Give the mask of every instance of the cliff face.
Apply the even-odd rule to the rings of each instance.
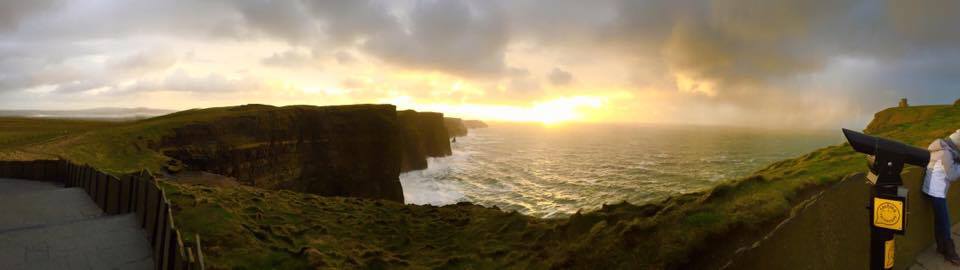
[[[403,151],[401,165],[401,172],[425,169],[427,168],[427,158],[449,156],[452,152],[448,138],[447,128],[442,113],[426,112],[418,112],[411,110],[397,112],[397,117],[401,126],[401,138]]]
[[[444,119],[444,124],[447,131],[449,137],[459,137],[466,136],[468,133],[467,127],[465,126],[463,121],[459,118],[452,118],[448,117]]]
[[[479,120],[463,120],[464,124],[466,128],[471,129],[486,128],[489,126],[487,124]]]
[[[397,112],[399,124],[401,125],[402,151],[401,172],[426,169],[427,168],[426,151],[421,134],[419,122],[419,113],[411,110]]]
[[[352,105],[324,107],[300,106],[277,108],[257,107],[254,112],[242,112],[250,107],[235,107],[236,113],[225,114],[221,117],[174,127],[153,147],[164,155],[182,161],[187,168],[230,176],[247,185],[271,189],[284,189],[329,196],[344,196],[385,199],[403,202],[402,189],[398,179],[401,161],[401,127],[398,123],[395,107],[391,105]]]

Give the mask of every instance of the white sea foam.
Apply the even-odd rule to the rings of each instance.
[[[450,179],[450,175],[456,170],[458,165],[467,160],[470,152],[453,150],[453,155],[447,157],[433,158],[428,158],[428,168],[424,170],[414,171],[403,173],[399,177],[403,190],[405,202],[408,204],[429,205],[434,205],[438,206],[452,204],[459,202],[466,201],[466,197],[463,191],[463,187],[457,182]]]

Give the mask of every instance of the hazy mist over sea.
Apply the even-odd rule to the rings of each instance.
[[[839,132],[825,131],[802,131],[794,132],[722,127],[581,124],[547,128],[538,124],[515,124],[497,123],[486,129],[470,130],[470,136],[458,138],[453,145],[454,154],[449,157],[429,159],[429,169],[405,173],[400,176],[406,203],[442,205],[466,201],[542,217],[568,216],[580,209],[595,209],[606,203],[627,202],[642,203],[662,199],[671,195],[705,189],[715,185],[720,181],[745,176],[773,162],[797,156],[815,149],[843,142]]]

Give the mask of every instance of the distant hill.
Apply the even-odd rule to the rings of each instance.
[[[113,119],[136,118],[144,118],[168,114],[176,111],[170,110],[140,107],[131,108],[111,107],[96,108],[73,110],[0,110],[0,116],[11,117],[11,116],[20,117],[62,118],[93,119]]]

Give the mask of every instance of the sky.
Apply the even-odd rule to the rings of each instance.
[[[863,127],[876,111],[896,105],[900,98],[909,98],[912,104],[946,104],[960,98],[960,0],[814,0],[792,1],[744,0],[684,1],[574,0],[380,1],[148,0],[32,1],[0,1],[0,109],[78,109],[102,107],[142,107],[180,109],[257,103],[274,105],[311,104],[391,103],[399,108],[441,112],[459,117],[500,121],[657,123],[806,128]]]

